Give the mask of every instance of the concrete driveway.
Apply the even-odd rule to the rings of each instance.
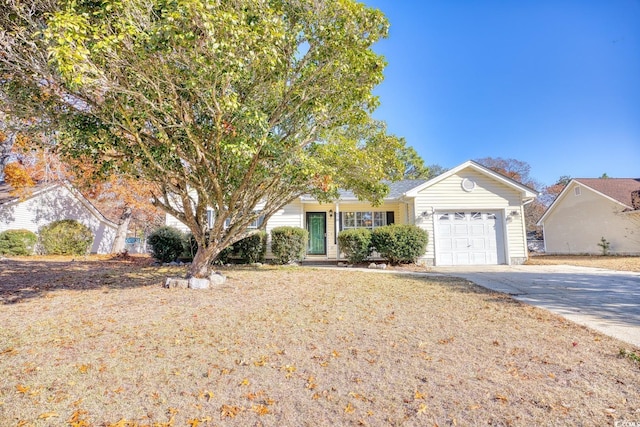
[[[640,273],[616,271],[602,269],[562,265],[550,266],[515,266],[434,267],[433,272],[464,278],[489,289],[509,294],[520,301],[552,311],[570,320],[626,342],[640,349]]]

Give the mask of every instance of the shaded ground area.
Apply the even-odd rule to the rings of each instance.
[[[323,425],[605,425],[617,420],[640,420],[640,364],[620,354],[620,350],[637,351],[623,343],[501,294],[492,292],[461,279],[440,277],[424,278],[343,270],[295,268],[225,269],[228,279],[225,287],[204,291],[162,289],[162,277],[184,272],[178,268],[160,268],[134,262],[96,261],[4,261],[0,265],[0,289],[14,301],[0,306],[0,419],[11,425],[47,426],[52,425],[282,425],[286,426]],[[23,296],[21,288],[37,282]]]
[[[640,272],[640,257],[602,256],[562,256],[540,255],[532,255],[527,262],[528,265],[572,265],[590,267],[601,268],[613,270],[629,271]]]

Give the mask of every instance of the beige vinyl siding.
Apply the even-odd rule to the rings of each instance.
[[[166,214],[165,221],[165,225],[170,226],[176,228],[185,233],[189,233],[190,231],[188,227],[183,223],[173,216],[169,214]]]
[[[429,235],[429,241],[425,258],[428,263],[433,262],[435,258],[434,231],[435,211],[478,211],[495,212],[498,216],[497,227],[504,227],[502,236],[507,235],[504,239],[504,258],[509,263],[518,263],[527,258],[526,237],[524,229],[524,218],[520,193],[506,185],[490,177],[471,169],[465,169],[420,191],[415,199],[415,210],[416,224],[428,231]],[[462,181],[466,178],[476,182],[475,190],[468,192],[462,189]],[[516,211],[518,215],[508,215],[511,211]]]
[[[597,245],[603,236],[610,244],[610,253],[640,255],[640,221],[637,215],[631,215],[623,212],[625,207],[593,191],[585,186],[581,186],[580,195],[575,195],[574,188],[580,184],[575,183],[565,191],[562,199],[558,200],[544,222],[545,249],[547,253],[558,254],[602,254],[602,249]]]
[[[116,226],[102,217],[96,216],[91,205],[76,195],[62,184],[36,194],[26,200],[4,204],[0,206],[0,231],[15,229],[25,229],[37,233],[39,228],[54,221],[66,219],[76,220],[89,228],[93,234],[94,241],[90,251],[98,254],[110,253],[116,232]]]

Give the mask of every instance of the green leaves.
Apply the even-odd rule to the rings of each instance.
[[[267,218],[299,194],[312,193],[325,200],[336,196],[338,187],[352,189],[359,197],[379,202],[387,190],[381,179],[397,179],[402,168],[395,157],[404,141],[387,134],[384,125],[369,118],[379,101],[371,92],[383,78],[384,59],[370,48],[387,33],[388,23],[382,13],[352,0],[321,2],[309,0],[258,2],[251,0],[220,2],[204,0],[149,0],[96,2],[81,0],[60,1],[56,9],[29,16],[23,10],[24,37],[31,37],[22,52],[2,59],[3,67],[18,71],[9,82],[33,89],[47,82],[52,89],[52,102],[44,110],[52,117],[68,155],[87,159],[96,164],[96,175],[116,169],[158,184],[155,202],[187,224],[195,234],[203,232],[199,221],[207,207],[239,222],[227,228],[217,219],[209,244],[223,247],[242,237],[247,216],[262,202]],[[1,35],[0,46],[15,42],[10,35]],[[0,81],[0,93],[18,102]],[[12,18],[2,17],[0,21],[7,26]],[[171,202],[170,193],[181,202]]]

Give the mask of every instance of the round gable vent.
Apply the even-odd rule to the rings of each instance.
[[[472,191],[476,188],[476,184],[474,181],[467,178],[464,178],[462,181],[461,185],[463,190],[467,192],[471,192]]]

